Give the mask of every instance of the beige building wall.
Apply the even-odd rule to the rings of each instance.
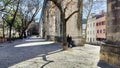
[[[58,37],[62,37],[62,31],[63,33],[62,26],[62,25],[60,17],[60,12],[58,8],[51,2],[48,2],[46,6],[46,8],[45,13],[46,13],[44,17],[45,17],[44,21],[44,25],[45,23],[43,30],[45,28],[46,37],[47,36],[49,36],[49,38],[52,37],[52,41],[56,35]],[[67,29],[67,34],[70,34],[73,38],[73,39],[75,42],[75,44],[81,43],[80,42],[81,31],[76,27],[81,26],[77,24],[79,18],[78,17],[78,13],[76,13],[68,20],[67,24],[67,28],[66,31]],[[66,15],[65,16],[66,18],[75,11],[79,9],[77,8],[78,6],[78,0],[64,0],[61,2],[62,8],[63,10],[66,6],[66,4],[68,8],[67,9],[65,13]]]
[[[49,33],[50,36],[55,36],[55,5],[51,2],[50,2],[49,15],[49,24],[48,22],[49,26],[48,27],[50,28],[48,29],[49,31]]]
[[[72,36],[72,38],[76,45],[79,45],[81,42],[80,43],[81,39],[81,37],[80,39],[81,35],[81,31],[80,30],[79,31],[77,27],[78,25],[77,23],[78,19],[77,21],[78,17],[78,13],[76,13],[68,20],[67,25],[67,36],[68,34]],[[71,13],[79,9],[77,8],[78,4],[78,0],[64,0],[63,2],[64,6],[62,7],[65,7],[67,5],[68,8],[65,13],[66,13],[66,17],[67,17],[71,14],[73,14]],[[80,26],[81,25],[79,25],[79,26]]]
[[[56,35],[58,37],[59,36],[60,38],[61,34],[62,30],[61,32],[60,22],[61,24],[60,18],[60,14],[59,9],[53,4],[55,3],[49,2],[48,2],[44,11],[45,12],[44,17],[43,23],[44,21],[43,25],[44,23],[43,28],[44,26],[43,30],[45,30],[45,35],[48,40],[55,40]]]
[[[42,23],[44,24],[40,24],[44,26],[40,29],[44,29],[42,31],[42,37],[46,39],[47,39],[47,37],[49,34],[49,29],[48,31],[49,27],[48,28],[49,24],[49,6],[50,2],[49,2],[45,3],[45,5],[43,6],[42,13]]]

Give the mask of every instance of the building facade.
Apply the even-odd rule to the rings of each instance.
[[[88,20],[87,27],[87,33],[86,40],[88,43],[92,43],[96,44],[100,41],[106,40],[106,17],[105,12],[102,11],[102,13],[94,15],[95,16],[91,16]]]
[[[87,21],[88,20],[84,19],[82,21],[82,37],[85,38],[86,34],[86,25]]]
[[[103,14],[100,18],[96,19],[96,37],[97,41],[107,40],[106,39],[106,16],[104,15]]]
[[[89,43],[96,44],[97,43],[96,38],[96,17],[93,17],[88,19],[87,27],[87,31],[86,42]]]

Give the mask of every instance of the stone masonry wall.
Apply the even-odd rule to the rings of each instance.
[[[120,46],[109,45],[105,44],[107,45],[103,45],[101,46],[100,55],[100,60],[104,61],[110,64],[119,66],[120,68]]]
[[[107,38],[106,42],[107,44],[101,46],[100,55],[100,60],[102,60],[111,64],[116,65],[120,67],[120,27],[119,29],[120,25],[120,14],[119,16],[120,12],[120,3],[119,5],[120,1],[120,0],[107,0]]]
[[[120,0],[107,0],[107,40],[113,43],[119,43],[120,45],[120,14],[119,16],[120,12]]]

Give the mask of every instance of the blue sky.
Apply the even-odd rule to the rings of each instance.
[[[106,13],[107,9],[107,0],[97,0],[95,1],[99,1],[101,2],[97,2],[95,5],[95,9],[93,8],[91,12],[91,13],[100,14],[100,13],[103,9]],[[83,18],[86,18],[86,14],[87,16],[86,10],[83,10]]]
[[[37,19],[36,22],[39,22],[41,15],[41,13],[42,7],[39,12],[36,16],[35,18]],[[40,1],[42,5],[41,8],[43,5],[44,0],[40,0]]]
[[[39,12],[36,16],[36,20],[37,18],[36,22],[40,22],[39,21],[41,14],[41,8]]]

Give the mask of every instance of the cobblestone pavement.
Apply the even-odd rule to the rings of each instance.
[[[103,63],[99,62],[99,53],[100,47],[98,46],[94,46],[86,44],[84,47],[77,47],[70,49],[69,49],[66,51],[62,51],[61,46],[61,45],[55,43],[50,41],[45,41],[45,40],[32,37],[32,38],[20,40],[15,41],[12,43],[6,43],[0,44],[0,68],[102,68],[115,68],[105,63]]]

